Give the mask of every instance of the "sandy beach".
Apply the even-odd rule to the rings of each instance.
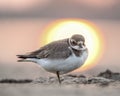
[[[41,77],[37,79],[34,80],[30,79],[23,79],[19,80],[13,79],[6,79],[0,80],[0,96],[35,96],[39,95],[40,96],[62,96],[60,95],[65,96],[67,95],[72,96],[119,96],[120,92],[120,74],[118,73],[114,73],[109,70],[104,71],[106,72],[101,72],[101,73],[97,75],[99,76],[87,77],[83,75],[81,75],[79,76],[74,74],[73,76],[72,74],[66,75],[61,77],[62,83],[60,86],[59,84],[56,77],[52,77],[46,78]]]

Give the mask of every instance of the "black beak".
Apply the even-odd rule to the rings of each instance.
[[[78,44],[80,48],[84,48],[85,46],[85,44],[81,42]]]
[[[79,47],[82,48],[84,47],[83,44],[79,44]]]

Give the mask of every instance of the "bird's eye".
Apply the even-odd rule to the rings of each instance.
[[[72,39],[72,43],[73,45],[77,45],[77,42],[73,40]]]

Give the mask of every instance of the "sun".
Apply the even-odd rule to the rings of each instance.
[[[89,53],[88,59],[87,60],[83,66],[76,71],[83,71],[92,67],[96,65],[102,54],[103,50],[103,39],[101,35],[99,30],[93,24],[85,20],[75,19],[60,19],[62,20],[57,20],[49,24],[45,30],[44,31],[42,37],[44,38],[42,39],[44,44],[47,44],[53,41],[59,40],[62,39],[71,37],[74,34],[80,34],[84,36],[86,41],[86,45],[88,49]]]

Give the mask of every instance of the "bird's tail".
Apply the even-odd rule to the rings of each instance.
[[[15,55],[20,59],[16,61],[21,62],[29,62],[29,60],[27,60],[28,56],[26,55]]]

